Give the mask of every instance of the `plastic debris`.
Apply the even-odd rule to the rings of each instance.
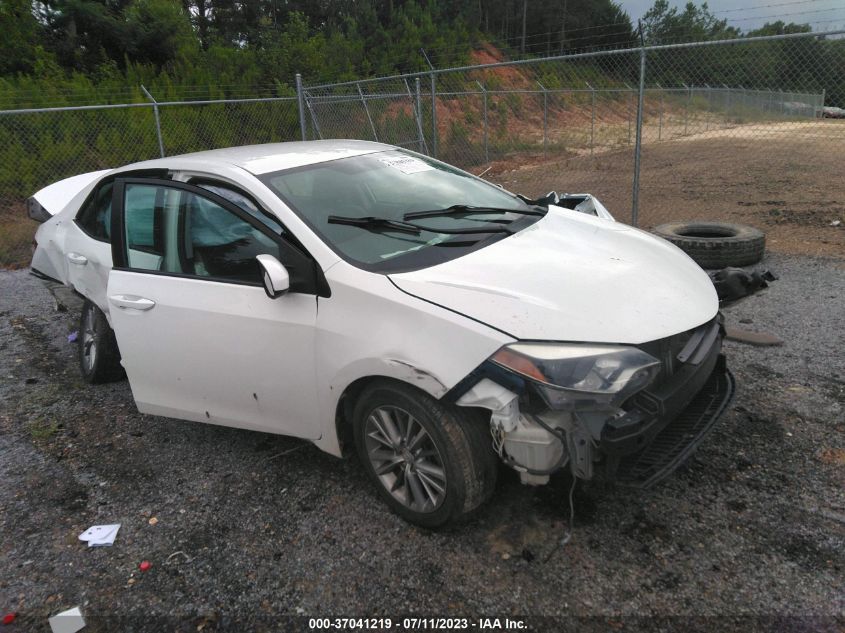
[[[167,564],[175,557],[179,555],[183,556],[185,559],[185,563],[190,563],[194,558],[189,557],[185,552],[181,551],[176,551],[169,555],[165,561],[165,564]]]
[[[75,633],[85,627],[85,622],[79,607],[75,607],[49,618],[49,622],[52,633]]]
[[[830,226],[836,227],[840,226],[841,222],[840,220],[835,220],[830,223]]]
[[[73,343],[77,341],[78,335],[78,331],[74,331],[67,335],[67,339],[68,343]]]
[[[749,272],[741,268],[729,267],[719,270],[707,272],[715,287],[719,300],[723,305],[753,294],[759,290],[768,287],[768,282],[778,280],[777,276],[768,270]]]
[[[152,566],[152,564],[148,561],[142,561],[139,565],[139,567],[140,571],[145,572],[149,570]]]
[[[149,525],[154,526],[158,523],[158,519],[155,517],[151,517],[148,521],[148,523]]]
[[[111,546],[114,542],[117,533],[122,524],[111,524],[109,525],[96,525],[89,528],[79,535],[79,540],[88,542],[89,547]]]
[[[15,619],[18,613],[12,612],[5,614],[2,620],[2,624],[4,625],[8,625],[14,622]]]
[[[761,347],[770,346],[778,346],[783,345],[783,340],[774,335],[767,332],[757,332],[729,326],[725,326],[725,330],[726,338],[730,340]]]

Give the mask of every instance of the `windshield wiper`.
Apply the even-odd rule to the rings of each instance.
[[[512,213],[531,216],[544,216],[546,211],[527,209],[515,209],[457,204],[443,209],[428,210],[406,213],[402,218],[406,220],[423,218],[449,216],[450,215],[466,215],[480,213]]]
[[[392,231],[408,233],[417,235],[421,232],[421,228],[409,223],[408,223],[370,216],[358,217],[353,217],[330,215],[326,221],[330,224],[340,224],[359,227],[367,230],[378,231]]]
[[[403,232],[417,235],[422,231],[434,233],[463,235],[468,234],[513,233],[513,230],[503,225],[490,225],[474,228],[434,228],[422,226],[413,223],[405,222],[370,216],[358,217],[351,217],[330,215],[326,221],[331,224],[341,224],[360,227],[366,230],[379,231],[390,231]]]

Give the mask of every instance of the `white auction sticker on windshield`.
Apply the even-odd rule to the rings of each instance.
[[[405,174],[412,174],[435,169],[423,161],[409,156],[403,156],[401,157],[383,157],[378,159],[386,165],[397,169]]]

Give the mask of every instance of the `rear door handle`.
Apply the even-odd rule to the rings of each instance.
[[[153,300],[133,295],[113,295],[109,297],[109,301],[115,306],[121,309],[129,309],[143,311],[151,310],[156,304]]]
[[[67,259],[72,263],[78,265],[83,265],[87,264],[88,260],[86,257],[78,253],[73,252],[69,252],[67,255]]]

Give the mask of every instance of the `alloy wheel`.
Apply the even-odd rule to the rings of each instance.
[[[89,372],[93,371],[96,362],[97,350],[97,333],[95,330],[95,323],[96,315],[94,311],[95,309],[93,305],[89,305],[86,310],[82,340],[83,361],[86,369]]]
[[[417,512],[433,512],[441,505],[446,496],[447,480],[442,458],[434,440],[422,424],[408,412],[395,406],[380,406],[373,410],[365,421],[365,445],[368,458],[375,473],[386,490],[398,501],[406,507]]]

